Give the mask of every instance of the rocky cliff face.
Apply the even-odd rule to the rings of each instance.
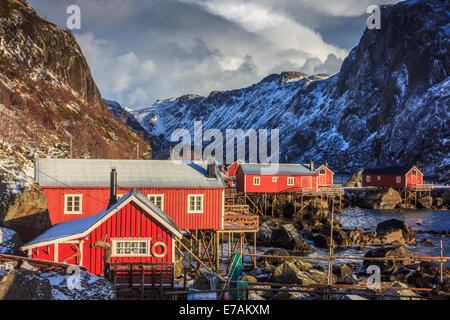
[[[211,93],[207,98],[191,95],[158,102],[154,106],[133,113],[143,126],[155,136],[163,135],[167,140],[176,128],[193,129],[193,121],[203,121],[204,129],[217,128],[224,133],[227,128],[280,129],[281,161],[297,161],[305,163],[313,158],[318,163],[328,161],[331,167],[338,171],[356,171],[369,165],[418,163],[427,175],[439,175],[445,181],[450,181],[449,170],[449,76],[450,69],[449,42],[449,4],[443,1],[414,0],[402,2],[394,6],[382,7],[382,30],[366,30],[358,46],[353,49],[345,61],[339,74],[332,77],[321,75],[310,76],[293,72],[270,76],[253,86],[238,90]],[[168,153],[167,143],[163,148]]]
[[[34,158],[49,157],[65,158],[71,155],[75,158],[136,158],[136,144],[141,151],[142,158],[151,158],[151,151],[148,141],[134,133],[125,122],[116,120],[103,102],[102,98],[92,77],[89,67],[81,50],[72,34],[39,17],[33,9],[23,0],[1,0],[0,5],[0,224],[8,207],[13,206],[14,194],[21,193],[26,186],[32,184]],[[39,213],[44,208],[36,208],[35,213]]]

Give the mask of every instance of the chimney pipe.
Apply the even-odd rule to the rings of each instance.
[[[110,197],[108,205],[108,209],[117,203],[117,173],[116,168],[112,168],[110,176]]]
[[[211,179],[217,179],[216,172],[216,164],[215,157],[211,156],[208,157],[207,166],[207,170],[208,178]]]
[[[313,171],[314,171],[314,161],[311,161],[310,164],[310,170]]]

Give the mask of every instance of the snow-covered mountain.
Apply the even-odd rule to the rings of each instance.
[[[167,141],[154,151],[154,156],[167,157],[169,152],[168,141],[173,131],[178,128],[193,130],[194,121],[203,121],[204,130],[211,128],[220,129],[225,136],[225,129],[280,129],[281,161],[305,161],[327,162],[337,171],[353,171],[369,165],[379,164],[418,163],[428,175],[439,174],[444,180],[449,181],[449,105],[450,73],[449,37],[450,31],[449,2],[435,0],[414,0],[402,2],[393,6],[383,6],[381,30],[366,29],[358,46],[353,49],[343,64],[340,73],[331,77],[324,75],[310,76],[295,72],[270,75],[260,82],[247,88],[229,91],[213,92],[207,97],[188,95],[158,102],[150,108],[132,112],[151,135],[164,137]]]

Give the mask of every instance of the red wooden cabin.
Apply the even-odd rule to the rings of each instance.
[[[107,206],[110,196],[110,173],[112,168],[117,169],[118,198],[136,188],[157,205],[169,216],[173,219],[180,230],[192,229],[218,230],[223,228],[224,202],[224,191],[226,186],[216,165],[209,164],[205,161],[187,162],[167,160],[79,160],[37,159],[35,170],[35,178],[46,196],[52,225],[97,214]]]
[[[376,167],[365,169],[362,174],[362,180],[363,187],[373,186],[374,187],[399,188],[405,188],[413,186],[422,185],[423,183],[423,173],[415,166],[391,166],[389,167]]]
[[[304,192],[318,192],[318,176],[317,172],[307,167],[300,164],[241,164],[236,173],[236,187],[240,192],[257,193],[272,193],[295,192],[303,191]]]
[[[317,168],[316,172],[317,172],[319,176],[318,179],[319,186],[322,186],[333,185],[333,180],[334,172],[329,169],[326,165],[323,165],[318,168]]]
[[[175,237],[181,238],[182,234],[175,224],[174,221],[144,195],[137,190],[133,190],[122,197],[115,204],[95,215],[77,219],[56,225],[21,248],[32,258],[56,262],[65,262],[85,266],[88,272],[98,275],[104,274],[104,265],[105,249],[92,246],[98,241],[109,243],[111,247],[111,263],[175,263]]]

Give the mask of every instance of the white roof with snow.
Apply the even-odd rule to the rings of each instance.
[[[43,187],[110,187],[110,173],[112,168],[116,168],[118,186],[126,188],[159,187],[188,188],[224,188],[226,187],[217,167],[216,168],[216,175],[217,179],[209,179],[207,173],[207,161],[190,161],[154,160],[106,160],[62,159],[37,159],[35,167],[35,179]]]

